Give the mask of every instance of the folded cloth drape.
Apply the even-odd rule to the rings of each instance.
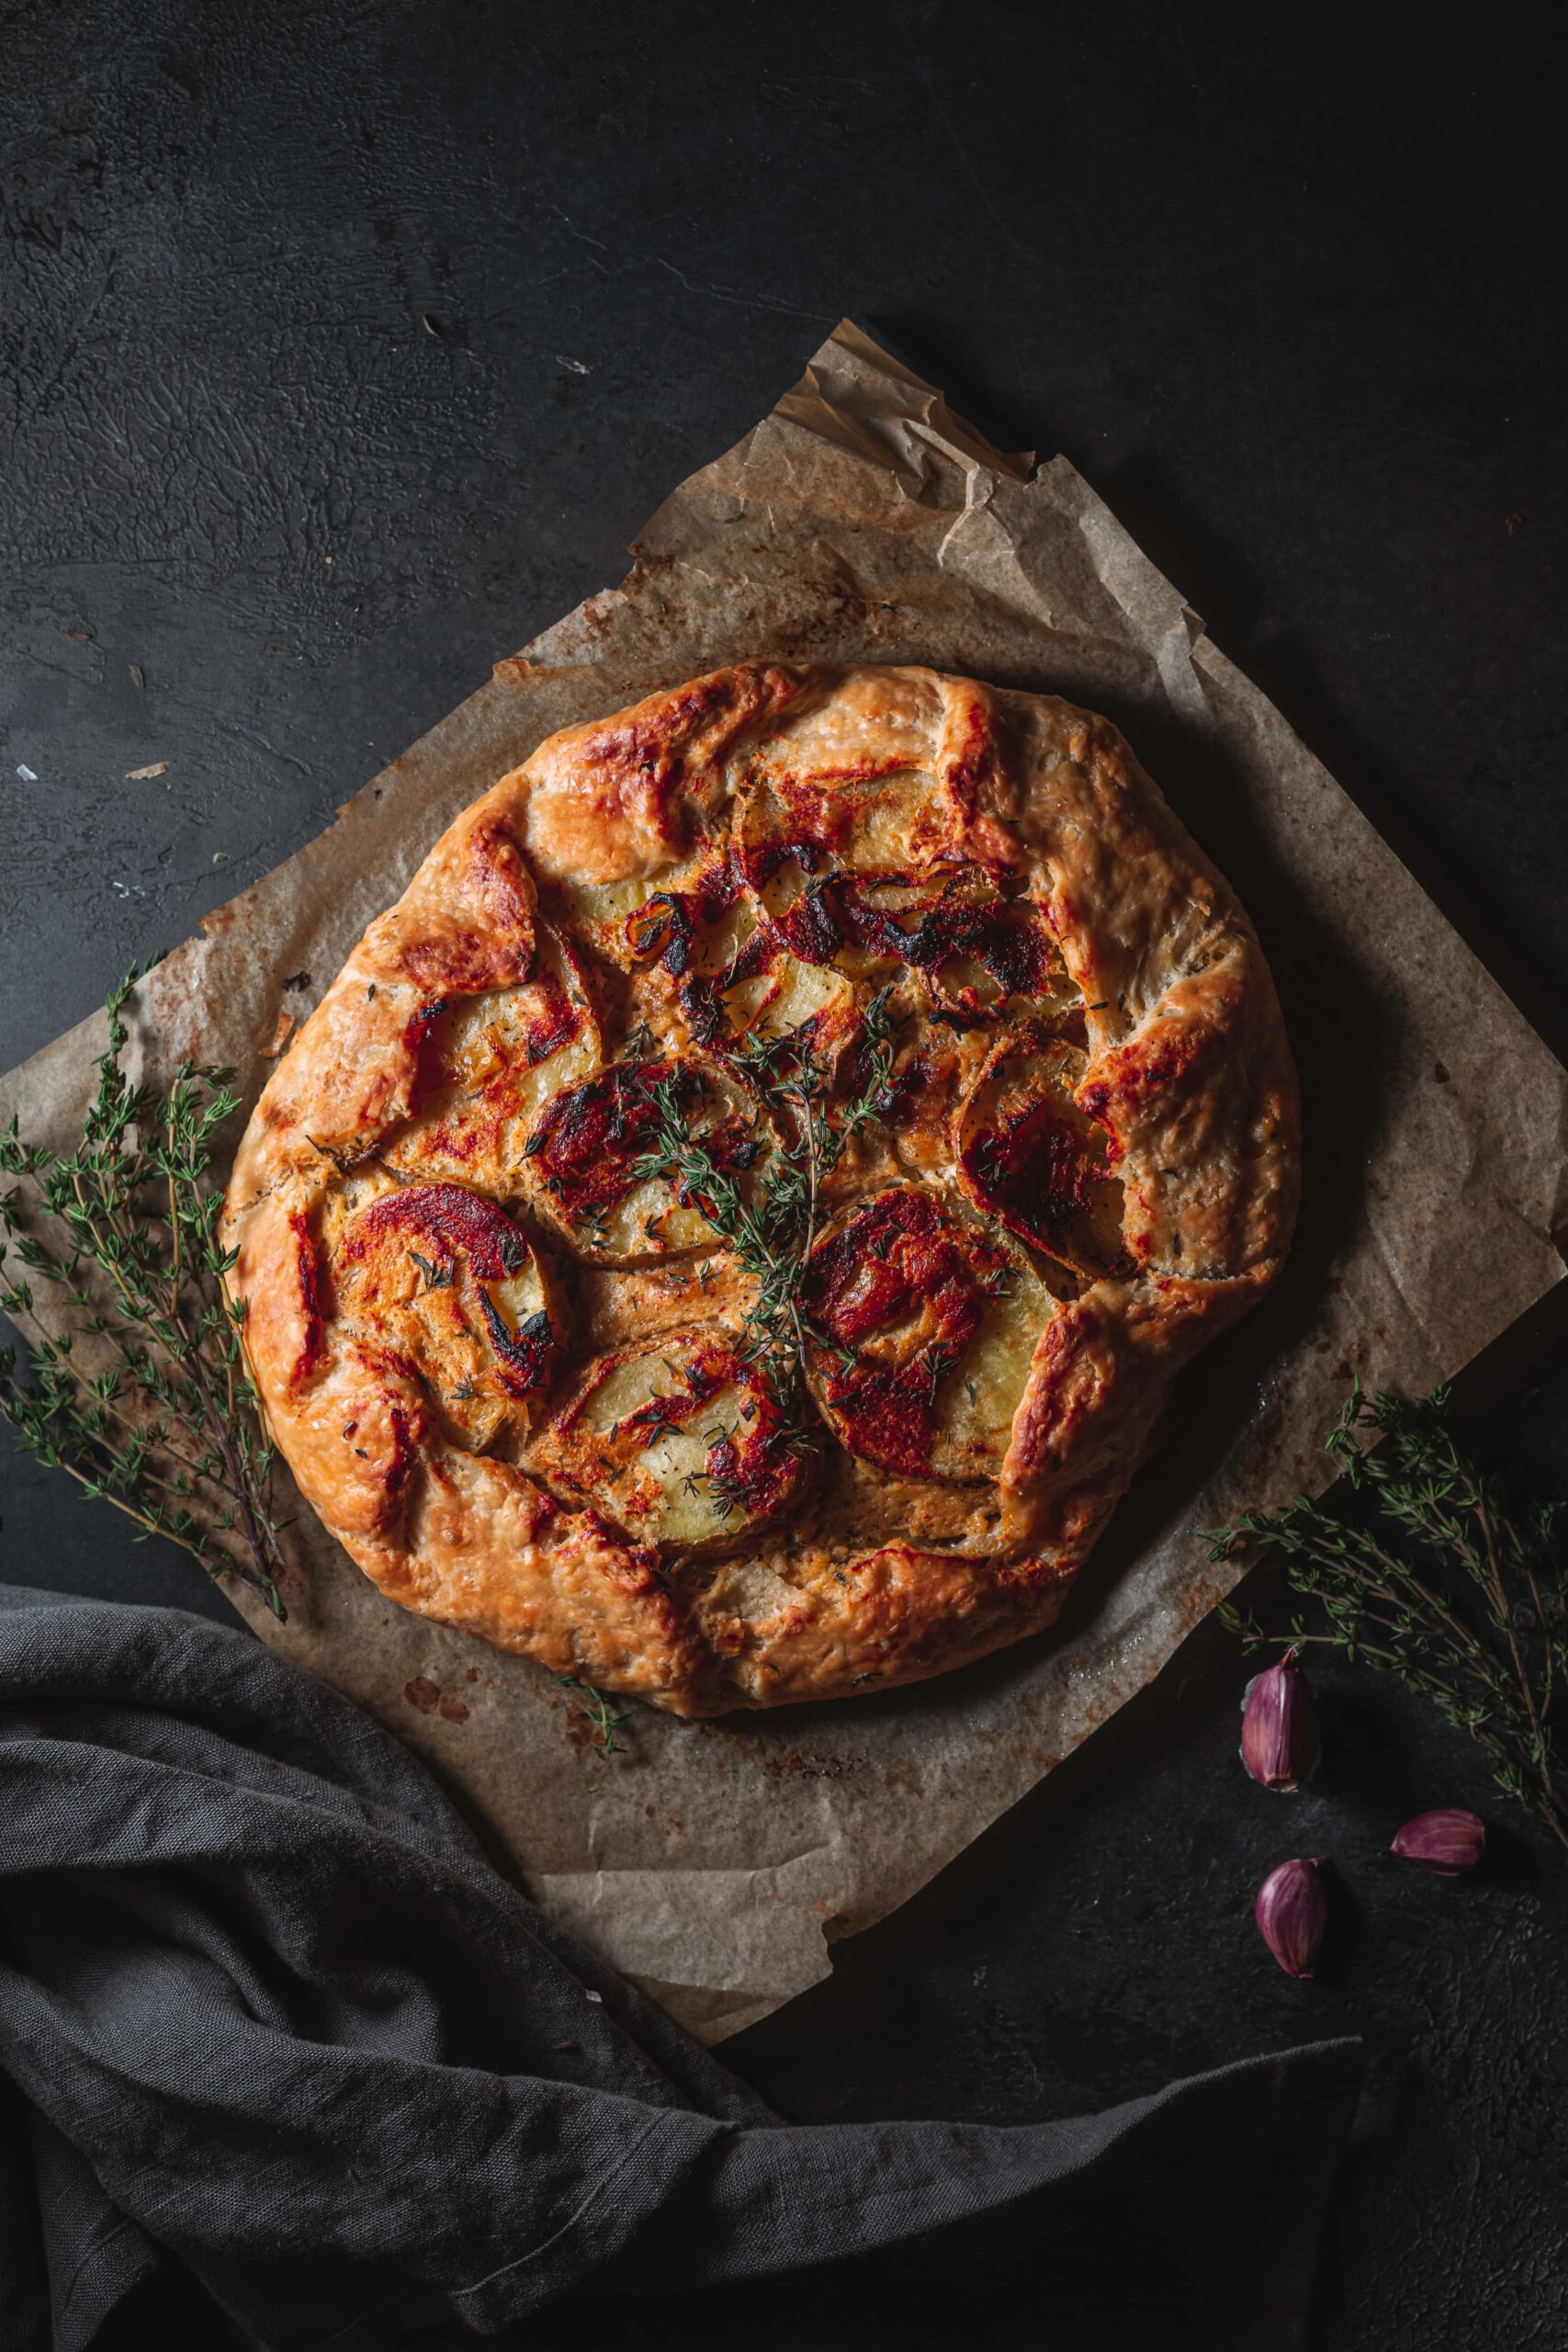
[[[998,2244],[1038,2276],[1041,2345],[1094,2314],[1096,2345],[1120,2343],[1120,2318],[1165,2328],[1190,2318],[1210,2346],[1299,2345],[1322,2202],[1359,2081],[1358,2046],[1338,2041],[1236,2064],[1090,2117],[1010,2128],[942,2122],[791,2127],[506,1883],[418,1762],[339,1696],[243,1634],[173,1611],[68,1600],[0,1586],[0,2347],[85,2347],[162,2276],[241,2340],[287,2347],[428,2345],[479,2336],[567,2342],[536,2315],[568,2292],[680,2293],[839,2262],[842,2279],[891,2245],[939,2274],[995,2277]]]

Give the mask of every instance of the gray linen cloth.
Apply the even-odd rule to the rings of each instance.
[[[1188,2340],[1284,2352],[1303,2337],[1320,2214],[1359,2084],[1359,2046],[1337,2041],[1232,2065],[1094,2115],[1007,2128],[941,2120],[794,2127],[548,1921],[491,1867],[473,1834],[411,1754],[340,1697],[247,1635],[177,1611],[81,1601],[0,1586],[0,2352],[130,2341],[129,2317],[178,2309],[189,2342],[349,2347],[460,2342],[661,2342],[649,2301],[667,2295],[687,2342],[732,2337],[738,2311],[766,2345],[856,2340],[904,2294],[901,2343],[961,2340],[942,2331],[1029,2304],[1032,2345]]]

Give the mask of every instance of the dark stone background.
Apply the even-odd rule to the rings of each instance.
[[[208,907],[268,868],[535,630],[623,571],[626,541],[669,487],[745,430],[844,311],[902,351],[1005,445],[1067,452],[1390,833],[1554,1041],[1564,961],[1563,244],[1561,11],[1503,7],[1477,27],[1433,12],[968,6],[555,6],[38,1],[0,6],[4,670],[0,676],[0,1064],[87,1012],[130,958],[177,942]],[[1174,2072],[1353,2023],[1371,2041],[1371,2086],[1328,2245],[1319,2320],[1325,2346],[1410,2352],[1568,2343],[1562,2238],[1568,1879],[1550,1849],[1493,1802],[1476,1752],[1364,1669],[1322,1668],[1326,1766],[1297,1801],[1253,1791],[1235,1760],[1241,1658],[1210,1626],[1146,1694],[894,1921],[837,1951],[834,1980],[730,2046],[735,2063],[791,2116],[1037,2117],[1143,2091]],[[130,1548],[108,1515],[5,1454],[0,1576],[227,1612],[179,1556]],[[615,2342],[969,2342],[982,2308],[882,2283],[794,2320],[773,2294],[561,2323]],[[1493,1353],[1464,1390],[1477,1443],[1539,1482],[1568,1483],[1562,1314],[1550,1307]],[[1290,1851],[1336,1857],[1344,1930],[1326,1982],[1298,1987],[1275,1972],[1249,1924],[1252,1889]],[[1400,1818],[1440,1799],[1475,1804],[1494,1824],[1485,1874],[1452,1887],[1378,1859]],[[1049,2249],[983,2296],[986,2330],[1046,2340]]]

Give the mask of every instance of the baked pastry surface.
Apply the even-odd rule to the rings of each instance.
[[[308,1501],[390,1600],[590,1682],[692,1716],[877,1689],[939,1673],[1050,1624],[1137,1462],[1172,1374],[1268,1288],[1288,1249],[1299,1186],[1296,1086],[1271,979],[1247,917],[1107,721],[1065,704],[914,669],[752,665],[718,672],[551,739],[449,828],[396,906],[371,926],[262,1093],[235,1162],[222,1223],[267,1421]]]

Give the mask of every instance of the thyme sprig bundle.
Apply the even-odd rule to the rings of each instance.
[[[1248,1513],[1216,1537],[1212,1556],[1218,1559],[1257,1544],[1279,1559],[1292,1590],[1319,1604],[1328,1630],[1314,1635],[1295,1622],[1292,1641],[1323,1640],[1395,1675],[1488,1750],[1498,1789],[1536,1813],[1568,1849],[1568,1763],[1562,1740],[1560,1688],[1568,1673],[1568,1558],[1559,1539],[1560,1505],[1520,1515],[1508,1504],[1497,1482],[1463,1454],[1446,1422],[1447,1391],[1413,1404],[1385,1394],[1367,1396],[1358,1384],[1325,1443],[1349,1493],[1350,1507],[1298,1497],[1280,1511]],[[1225,1604],[1220,1618],[1253,1646],[1266,1640],[1255,1619]]]
[[[0,1350],[0,1410],[28,1452],[130,1517],[143,1536],[167,1536],[214,1575],[231,1574],[283,1617],[276,1582],[286,1564],[269,1501],[271,1458],[242,1349],[243,1307],[228,1299],[220,1279],[234,1261],[217,1238],[221,1196],[209,1178],[214,1140],[238,1103],[229,1069],[182,1062],[166,1094],[130,1081],[119,1065],[129,1036],[123,1010],[147,967],[135,967],[107,1000],[108,1040],[78,1148],[65,1155],[23,1143],[15,1119],[0,1141],[0,1173],[28,1179],[43,1216],[16,1189],[0,1197],[0,1308],[36,1328],[33,1278],[56,1289],[68,1328],[32,1339],[30,1385],[20,1377],[13,1352]]]
[[[661,1179],[695,1202],[759,1286],[745,1322],[751,1352],[764,1365],[780,1407],[788,1407],[807,1336],[799,1298],[807,1264],[818,1230],[821,1192],[854,1135],[879,1114],[892,1078],[893,1055],[887,989],[869,1001],[862,1020],[860,1091],[840,1102],[831,1101],[829,1080],[813,1056],[789,1037],[747,1036],[732,1055],[736,1068],[787,1132],[754,1199],[690,1132],[679,1077],[660,1080],[651,1091],[660,1119],[653,1141],[633,1168],[637,1180]]]

